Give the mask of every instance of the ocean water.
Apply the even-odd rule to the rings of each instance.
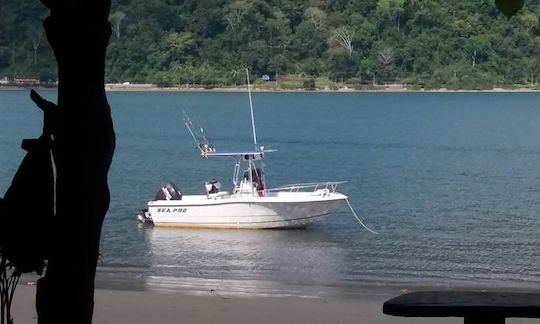
[[[219,148],[236,149],[253,147],[247,93],[109,93],[117,135],[117,148],[110,174],[112,201],[103,229],[101,250],[102,258],[98,271],[97,286],[198,292],[218,289],[241,295],[318,295],[325,291],[353,294],[367,287],[413,288],[418,287],[540,289],[540,93],[255,93],[253,98],[259,144],[279,151],[266,155],[266,173],[269,187],[290,183],[345,180],[338,190],[345,193],[364,222],[381,234],[373,235],[359,225],[345,205],[326,221],[305,230],[226,230],[162,229],[138,225],[135,215],[165,182],[173,181],[185,193],[202,193],[205,179],[218,178],[226,188],[231,182],[234,161],[225,159],[201,159],[183,123],[183,109],[204,127],[209,139]],[[21,139],[39,135],[41,118],[24,91],[0,91],[0,196],[5,192],[23,155],[19,147]],[[54,98],[55,92],[45,92],[45,97]]]

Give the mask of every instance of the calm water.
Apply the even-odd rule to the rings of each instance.
[[[224,184],[231,182],[233,162],[228,160],[201,160],[182,121],[182,109],[186,109],[202,124],[216,147],[231,149],[251,147],[251,130],[247,95],[227,93],[111,93],[108,98],[113,109],[118,145],[110,176],[112,200],[102,237],[103,264],[99,268],[98,283],[111,286],[118,284],[137,288],[198,291],[218,287],[241,294],[298,294],[315,295],[329,287],[338,291],[359,291],[363,286],[406,287],[433,285],[445,287],[503,287],[540,289],[540,94],[460,93],[453,94],[425,93],[388,94],[264,93],[253,95],[259,143],[279,151],[267,155],[267,178],[270,186],[299,182],[347,180],[339,189],[346,193],[365,222],[381,234],[373,235],[362,229],[344,206],[331,219],[306,230],[281,231],[189,230],[166,230],[139,226],[135,220],[136,213],[166,181],[174,181],[184,193],[201,193],[204,179],[217,178]],[[4,193],[23,155],[19,147],[21,139],[39,135],[41,117],[28,98],[28,93],[1,91],[0,99],[0,193]]]

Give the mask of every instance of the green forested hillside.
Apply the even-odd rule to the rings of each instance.
[[[357,87],[367,87],[377,84],[401,82],[411,87],[476,89],[496,87],[535,86],[540,62],[540,2],[527,0],[524,8],[509,20],[496,9],[493,0],[313,0],[307,1],[285,0],[118,0],[113,3],[110,19],[113,29],[108,53],[107,82],[156,83],[162,85],[194,84],[212,86],[243,84],[243,69],[248,66],[254,75],[278,75],[282,87],[295,86],[294,80],[317,79],[317,85],[332,85],[334,81]],[[37,0],[0,1],[0,78],[18,76],[37,77],[43,80],[56,79],[55,62],[41,28],[41,22],[47,13]]]

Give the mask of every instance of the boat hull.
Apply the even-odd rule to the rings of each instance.
[[[189,227],[208,228],[259,229],[284,228],[304,228],[327,217],[342,203],[348,198],[344,195],[337,193],[333,193],[324,197],[319,196],[291,195],[284,197],[254,197],[227,199],[217,197],[213,199],[205,196],[193,196],[186,199],[174,201],[170,200],[161,200],[148,202],[148,212],[155,226]]]

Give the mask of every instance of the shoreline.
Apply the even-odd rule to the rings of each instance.
[[[253,289],[243,280],[239,280],[240,285],[232,285],[223,279],[206,280],[202,286],[190,280],[178,286],[174,281],[167,280],[162,284],[132,284],[141,278],[123,277],[124,285],[113,284],[108,280],[96,279],[94,323],[123,324],[148,324],[197,323],[244,324],[260,323],[275,324],[289,323],[302,324],[320,323],[335,324],[361,323],[372,324],[426,324],[430,323],[449,324],[464,323],[462,318],[412,318],[388,316],[382,313],[383,302],[402,294],[414,291],[453,290],[531,292],[525,287],[466,286],[455,287],[436,285],[347,285],[346,289],[354,293],[326,293],[324,286],[311,285],[308,291],[289,284],[275,291],[263,285],[258,285]],[[35,298],[37,276],[25,274],[21,280],[15,294],[12,310],[15,323],[20,324],[36,323]],[[531,324],[538,323],[538,319],[507,319],[506,324]]]
[[[378,280],[342,280],[329,282],[288,280],[267,279],[229,278],[224,277],[216,278],[207,278],[199,276],[166,276],[154,274],[143,274],[143,271],[133,271],[129,273],[113,273],[102,268],[98,267],[95,283],[97,288],[109,290],[147,291],[190,294],[199,295],[211,292],[215,294],[224,294],[228,296],[243,297],[301,297],[308,298],[345,299],[350,300],[361,299],[368,295],[397,295],[412,291],[440,290],[449,291],[487,291],[502,292],[506,291],[536,293],[540,292],[540,285],[526,282],[482,280],[467,281],[459,280],[432,280],[426,279],[419,281],[400,281],[382,278]],[[26,276],[20,280],[22,284],[31,284],[38,279]]]
[[[397,88],[390,87],[378,89],[358,89],[343,87],[336,89],[316,89],[312,90],[297,88],[299,89],[263,88],[252,88],[251,91],[255,93],[535,93],[540,92],[540,89],[520,88],[512,89],[500,88],[496,88],[485,90],[453,90],[444,88],[436,89],[417,89]],[[193,87],[160,87],[153,85],[116,85],[106,84],[105,88],[106,92],[128,92],[183,93],[246,93],[247,89],[243,87],[217,87],[213,88]],[[57,87],[28,87],[6,86],[0,86],[0,91],[28,91],[32,89],[39,91],[57,91]]]
[[[338,323],[342,324],[353,323],[404,323],[431,323],[433,319],[410,319],[389,316],[382,313],[382,304],[395,295],[367,295],[360,300],[290,297],[262,297],[246,298],[212,294],[211,292],[198,295],[191,295],[183,293],[167,293],[148,291],[135,291],[96,289],[95,298],[94,323],[118,324],[123,323],[141,324],[202,323],[238,324],[263,323]],[[16,290],[12,307],[14,322],[18,324],[37,323],[35,307],[35,286],[20,285]],[[441,324],[460,323],[460,319],[438,319]]]
[[[447,324],[462,323],[462,318],[418,318],[396,317],[382,314],[382,303],[398,295],[386,294],[367,294],[361,299],[283,297],[235,297],[213,294],[212,292],[196,295],[181,293],[96,289],[93,322],[112,324],[147,324],[196,323],[244,324],[260,323],[273,324],[292,323],[299,324],[336,323],[345,324],[352,323],[379,324],[425,324],[432,323]],[[16,290],[12,307],[14,322],[18,324],[28,324],[37,322],[35,307],[36,286],[20,285]],[[506,323],[521,324],[538,323],[536,319],[507,319]]]
[[[454,90],[442,89],[420,90],[396,89],[388,88],[373,90],[362,90],[350,88],[340,88],[335,90],[329,89],[317,89],[313,90],[301,89],[278,89],[252,88],[250,92],[257,93],[533,93],[540,92],[540,90],[523,88],[515,89],[510,89],[496,88],[488,90]],[[106,87],[106,92],[161,92],[168,93],[172,92],[185,93],[248,93],[247,89],[241,87],[213,88],[209,89],[203,88],[194,88],[172,87],[165,88],[155,87],[142,88],[138,87],[128,88],[130,87]]]
[[[167,277],[165,281],[157,280],[153,277],[143,278],[122,276],[122,284],[111,282],[109,276],[101,277],[96,277],[94,323],[121,324],[157,324],[190,323],[251,324],[256,323],[279,324],[287,323],[304,324],[320,323],[331,324],[363,323],[368,324],[426,324],[430,323],[449,324],[464,323],[462,318],[411,318],[390,316],[382,313],[383,302],[402,294],[414,291],[452,290],[485,291],[538,292],[538,289],[527,289],[528,285],[518,286],[475,285],[471,286],[449,286],[433,284],[417,285],[370,284],[364,285],[347,284],[344,290],[325,290],[326,286],[312,285],[299,287],[293,284],[285,284],[274,289],[257,280],[255,287],[248,280],[234,280],[232,284],[225,279],[204,279],[202,283],[186,278],[175,281]],[[25,274],[21,279],[15,293],[12,309],[14,323],[21,324],[36,323],[35,299],[37,275]],[[538,323],[539,319],[520,319],[510,318],[505,323],[514,324],[531,324]]]

